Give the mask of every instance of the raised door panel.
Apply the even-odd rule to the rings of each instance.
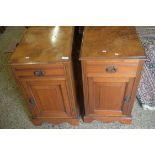
[[[64,80],[57,80],[59,81],[53,80],[43,80],[35,81],[26,79],[22,79],[24,80],[21,80],[22,84],[26,97],[28,104],[34,116],[39,117],[47,117],[66,118],[71,116],[70,104],[68,95],[66,85]]]
[[[129,99],[131,98],[132,87],[133,87],[134,82],[134,78],[100,78],[90,77],[92,78],[88,78],[88,102],[86,106],[88,116],[89,115],[109,116],[119,116],[126,115],[127,113],[128,107],[130,103]],[[127,102],[126,100],[126,96],[127,97],[129,98]]]
[[[125,83],[114,83],[110,82],[112,83],[95,83],[95,110],[105,109],[106,110],[115,110],[120,111],[121,109],[121,103],[122,99],[124,96],[125,87]]]

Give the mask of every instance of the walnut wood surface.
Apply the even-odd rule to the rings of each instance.
[[[103,58],[107,59],[131,58],[145,58],[144,49],[143,49],[136,33],[136,31],[134,27],[126,26],[87,26],[89,27],[85,27],[84,31],[82,44],[81,55],[80,59],[93,59],[91,58],[98,59],[103,59]]]
[[[73,27],[63,26],[55,26],[49,27],[45,26],[47,27],[31,27],[27,29],[22,40],[11,57],[9,61],[9,63],[14,64],[38,64],[51,63],[54,61],[61,61],[66,60],[61,58],[66,57],[72,58],[71,57],[72,46],[73,36]]]
[[[22,92],[28,107],[31,112],[34,124],[36,124],[37,126],[37,122],[40,124],[44,122],[55,123],[60,123],[67,122],[74,125],[79,123],[78,122],[78,105],[77,105],[75,88],[71,64],[70,60],[69,62],[64,62],[54,63],[50,65],[40,65],[36,64],[22,65],[12,65],[11,67],[14,74],[16,78],[18,85]],[[45,75],[40,77],[35,76],[32,72],[36,70],[41,68],[45,73]],[[32,97],[35,101],[36,106],[32,106],[29,101],[30,97]],[[61,71],[63,68],[63,72]],[[57,70],[57,74],[55,74],[56,72]],[[59,66],[60,68],[57,67]]]
[[[84,122],[90,122],[94,120],[98,120],[108,122],[118,121],[122,123],[130,124],[132,119],[131,118],[131,114],[136,94],[137,88],[140,78],[144,60],[145,57],[143,47],[142,49],[141,44],[137,37],[134,27],[86,27],[84,32],[84,36],[82,45],[81,56],[82,71],[83,81],[84,103],[85,107],[85,111]],[[114,68],[112,71],[107,69],[108,67]],[[130,100],[126,101],[126,97],[130,97]]]
[[[143,67],[143,60],[139,60],[135,66],[135,70],[129,71],[128,73],[124,72],[118,73],[106,73],[104,70],[104,66],[107,64],[103,62],[105,61],[104,60],[100,61],[100,66],[103,70],[103,72],[101,69],[99,74],[99,70],[95,69],[95,67],[90,70],[88,68],[89,61],[87,60],[82,60],[83,83],[84,98],[85,108],[85,114],[84,121],[89,122],[90,119],[90,121],[97,120],[101,120],[105,122],[119,121],[125,123],[130,123],[131,121],[131,113],[135,98],[138,84],[140,79],[142,67]],[[125,102],[125,98],[126,96],[130,96],[131,98],[129,102],[127,103]],[[114,61],[110,62],[110,60],[109,59],[109,63],[115,65]],[[124,69],[129,64],[125,63],[124,64]],[[98,60],[94,60],[93,63],[94,65],[95,61],[98,65]],[[125,118],[127,117],[128,119]]]
[[[55,123],[62,123],[67,122],[73,125],[78,125],[79,122],[78,117],[79,112],[76,97],[76,93],[75,84],[72,66],[72,49],[73,31],[73,27],[30,27],[26,32],[21,42],[9,60],[9,64],[11,68],[19,86],[22,92],[28,107],[32,115],[32,122],[36,125],[40,125],[44,122]],[[35,74],[38,70],[42,72],[41,77]],[[69,59],[62,60],[62,56],[68,56]]]

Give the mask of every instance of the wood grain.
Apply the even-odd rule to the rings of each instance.
[[[9,63],[14,64],[44,64],[51,63],[55,61],[64,61],[67,56],[69,58],[65,60],[71,59],[71,55],[73,38],[73,34],[74,30],[73,27],[63,26],[62,27],[58,26],[51,26],[47,27],[42,26],[44,27],[32,27],[28,28],[24,35],[23,39],[21,41],[15,51],[12,55],[9,61]]]
[[[85,111],[84,122],[90,122],[94,120],[98,120],[108,122],[118,121],[122,123],[131,124],[131,114],[136,94],[137,87],[140,79],[142,69],[145,56],[139,40],[133,27],[87,27],[85,28],[81,54],[81,60],[83,81],[84,101],[85,107]],[[104,53],[100,51],[105,50]],[[115,55],[116,52],[119,55]],[[108,68],[110,65],[110,69]]]
[[[145,58],[145,56],[144,51],[136,33],[135,27],[125,26],[89,26],[84,28],[83,39],[82,43],[81,54],[80,59],[117,59],[122,58],[126,59],[131,58]]]
[[[32,122],[36,125],[40,125],[44,122],[53,123],[62,123],[67,122],[73,125],[78,125],[79,119],[78,120],[79,115],[78,104],[77,105],[76,95],[75,82],[73,77],[72,60],[72,49],[73,31],[73,27],[30,27],[25,34],[24,37],[15,51],[9,60],[9,64],[11,68],[26,102],[26,104],[30,111],[32,115]],[[40,77],[35,71],[41,71],[42,73]],[[67,59],[62,59],[63,56],[68,57]]]

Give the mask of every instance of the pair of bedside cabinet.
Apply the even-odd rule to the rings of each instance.
[[[83,27],[66,27],[57,26],[53,27],[32,27],[28,28],[19,44],[9,60],[9,64],[26,101],[28,107],[32,115],[32,122],[36,125],[40,125],[44,122],[53,123],[60,123],[67,122],[73,125],[78,125],[80,114],[86,123],[94,120],[98,120],[106,122],[118,121],[122,123],[131,123],[131,113],[136,94],[137,87],[139,82],[145,57],[144,51],[138,38],[134,27]],[[84,105],[83,102],[83,96],[84,98]]]

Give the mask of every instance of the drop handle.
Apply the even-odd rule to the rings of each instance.
[[[38,77],[44,76],[45,74],[45,72],[43,70],[39,69],[35,71],[34,70],[34,75]]]
[[[113,65],[111,65],[106,68],[106,72],[111,73],[115,73],[117,70],[117,68]]]

